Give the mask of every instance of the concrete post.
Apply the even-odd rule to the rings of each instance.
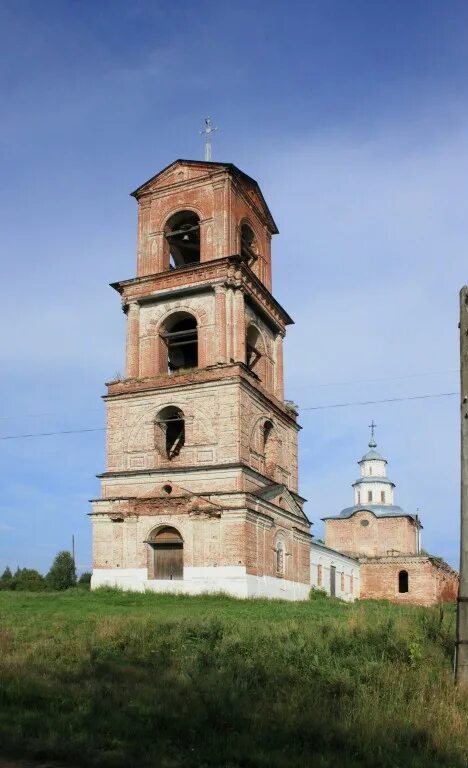
[[[461,525],[460,558],[460,580],[457,615],[457,633],[456,644],[455,677],[456,683],[468,688],[468,285],[460,290],[460,359],[461,433]]]

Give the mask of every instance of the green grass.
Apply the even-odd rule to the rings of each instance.
[[[323,598],[300,604],[261,600],[242,601],[220,596],[191,597],[77,590],[59,594],[0,592],[0,737],[3,756],[56,761],[63,765],[108,768],[329,768],[442,768],[468,767],[468,699],[454,689],[452,681],[454,610],[403,607],[377,602],[346,604]]]

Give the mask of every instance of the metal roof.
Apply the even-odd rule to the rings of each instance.
[[[345,508],[337,515],[329,515],[323,518],[323,520],[330,519],[338,519],[349,518],[359,511],[370,512],[377,517],[407,517],[418,521],[417,515],[405,512],[401,507],[395,505],[375,504],[367,504],[365,505],[355,505]]]

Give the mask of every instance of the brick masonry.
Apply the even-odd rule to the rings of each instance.
[[[231,166],[178,161],[135,192],[139,207],[137,277],[112,285],[120,293],[127,318],[126,378],[109,382],[107,394],[107,468],[101,476],[102,496],[92,503],[94,584],[105,582],[107,572],[111,583],[132,587],[137,574],[143,588],[153,582],[154,551],[148,543],[149,535],[166,525],[177,529],[183,541],[184,582],[192,573],[206,572],[213,586],[230,590],[229,583],[217,578],[216,573],[234,573],[251,585],[257,580],[265,594],[277,595],[280,588],[288,598],[306,597],[310,579],[309,526],[298,491],[297,414],[283,399],[283,340],[290,318],[271,295],[271,236],[278,231],[256,183]],[[184,313],[197,320],[198,366],[169,374],[164,334],[165,322],[175,313]],[[200,262],[171,270],[165,224],[174,213],[190,210],[200,218]],[[181,410],[185,425],[185,441],[178,454],[169,459],[161,443],[157,422],[159,412],[170,406]],[[256,258],[249,264],[241,254],[240,231],[246,221],[255,235]],[[250,325],[255,328],[260,359],[255,369],[248,369],[246,338]],[[278,547],[284,552],[280,571],[278,564]]]

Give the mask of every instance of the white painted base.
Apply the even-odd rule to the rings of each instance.
[[[148,591],[171,593],[198,594],[221,592],[241,598],[254,597],[276,598],[290,600],[306,600],[310,589],[310,585],[279,578],[265,576],[261,577],[247,574],[244,566],[185,567],[183,580],[147,580],[147,569],[94,569],[91,581],[91,588],[95,589],[101,586],[117,587],[121,589],[141,592]]]

